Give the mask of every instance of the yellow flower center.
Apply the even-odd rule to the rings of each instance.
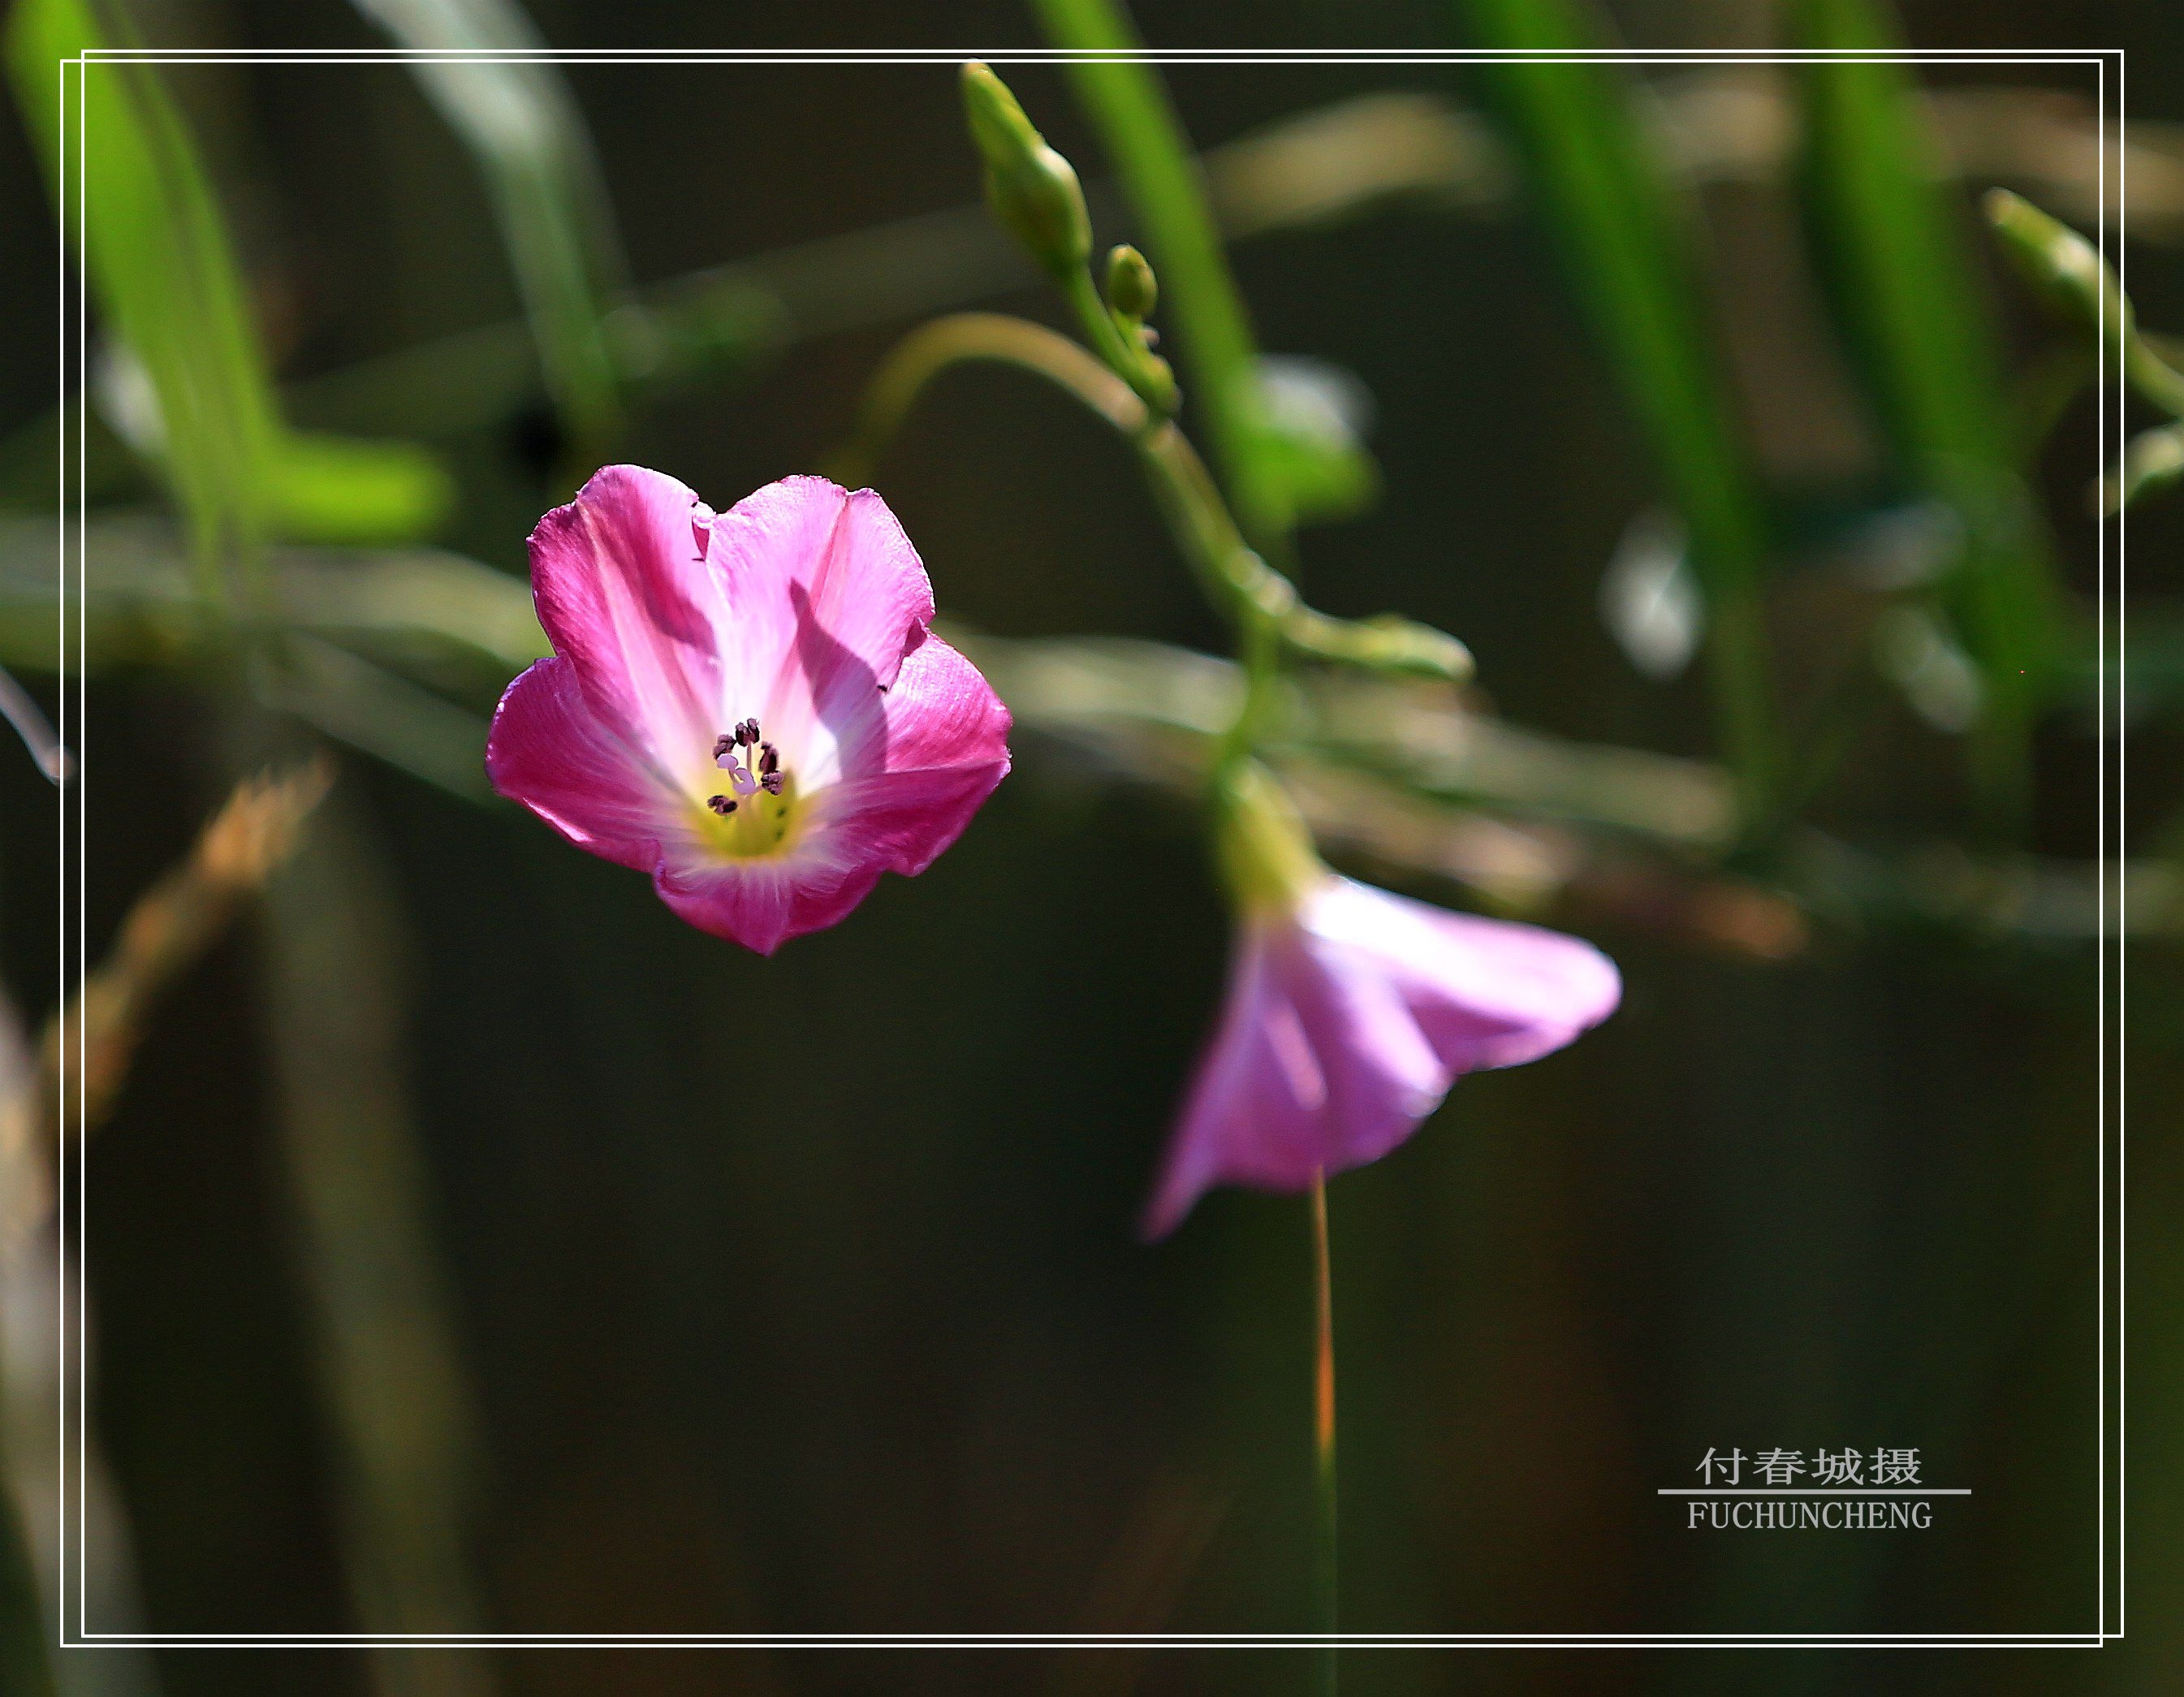
[[[699,781],[700,835],[722,855],[737,859],[760,858],[784,852],[797,835],[803,811],[793,775],[783,769],[773,744],[763,740],[758,722],[750,718],[715,740],[713,768]]]

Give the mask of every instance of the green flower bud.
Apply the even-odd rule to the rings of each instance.
[[[1475,668],[1468,649],[1454,636],[1391,613],[1356,621],[1337,619],[1306,606],[1294,604],[1281,613],[1268,612],[1278,621],[1282,639],[1293,650],[1316,660],[1356,666],[1367,670],[1425,678],[1460,685],[1471,680]]]
[[[2141,499],[2167,488],[2184,478],[2184,425],[2173,424],[2148,430],[2134,438],[2126,447],[2119,473],[2109,479],[2103,492],[2104,511],[2112,513],[2130,506]]]
[[[1132,245],[1122,244],[1114,247],[1109,254],[1106,282],[1106,296],[1112,309],[1125,318],[1141,322],[1152,315],[1157,302],[1157,282],[1152,268],[1143,254]]]
[[[1984,198],[1984,210],[2020,272],[2059,310],[2090,328],[2098,324],[2104,311],[2110,334],[2130,332],[2130,308],[2093,245],[2075,232],[2009,190],[1994,189]]]
[[[993,215],[1047,271],[1061,279],[1087,265],[1092,248],[1089,220],[1080,183],[1070,163],[1045,142],[1006,84],[985,64],[972,60],[963,66],[961,83],[968,129],[985,163],[984,191]]]

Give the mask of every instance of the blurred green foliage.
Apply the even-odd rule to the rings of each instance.
[[[1935,142],[1909,68],[1899,62],[1847,55],[1802,65],[1805,197],[1830,299],[1908,479],[1949,504],[1964,526],[1962,555],[1942,574],[1936,589],[1979,667],[1984,699],[1971,743],[1992,827],[2007,835],[2021,831],[2031,803],[2032,725],[2050,694],[2070,617],[2058,594],[2043,526],[2023,478],[2006,397],[2001,345],[1987,290],[1970,256],[1962,199],[1939,181]],[[1800,0],[1791,10],[1797,45],[1820,49],[1886,51],[1902,43],[1887,15],[1870,0]]]
[[[50,151],[61,134],[82,139],[75,206],[63,209],[118,339],[104,351],[103,382],[120,396],[107,410],[134,448],[169,477],[190,528],[201,588],[214,600],[251,593],[258,558],[269,535],[327,541],[394,540],[425,533],[444,520],[454,502],[452,477],[421,444],[296,434],[283,423],[245,287],[217,204],[187,131],[149,64],[122,58],[72,73],[56,67],[86,52],[133,44],[106,41],[83,0],[28,0],[14,9],[8,27],[11,76],[34,141]],[[64,131],[61,107],[71,94],[82,106]],[[60,164],[48,151],[48,174]]]
[[[1731,414],[1708,330],[1691,239],[1692,214],[1678,199],[1655,158],[1655,142],[1636,117],[1627,72],[1612,64],[1515,58],[1488,68],[1531,162],[1544,209],[1676,505],[1691,530],[1693,561],[1705,595],[1712,682],[1723,749],[1736,773],[1746,816],[1755,829],[1770,823],[1782,757],[1762,617],[1762,589],[1770,561],[1767,515],[1749,455]],[[1580,0],[1467,0],[1462,13],[1480,44],[1510,52],[1597,50],[1606,41]]]

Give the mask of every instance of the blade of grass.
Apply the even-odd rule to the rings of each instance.
[[[27,1697],[49,1697],[54,1689],[45,1647],[47,1631],[25,1540],[12,1493],[0,1486],[0,1689]],[[0,1455],[0,1480],[8,1477],[4,1455]]]
[[[1202,411],[1206,433],[1240,524],[1255,548],[1285,561],[1294,517],[1279,477],[1264,450],[1256,344],[1250,317],[1229,266],[1197,160],[1158,71],[1143,59],[1074,59],[1066,67],[1078,97],[1097,128],[1144,233],[1143,246],[1158,273],[1190,381],[1187,394]],[[1120,53],[1142,52],[1143,43],[1126,11],[1116,0],[1034,0],[1034,9],[1047,35],[1057,46]]]
[[[269,881],[263,911],[269,993],[265,999],[304,1280],[312,1306],[324,1389],[340,1458],[345,1554],[359,1623],[371,1633],[464,1633],[481,1627],[463,1535],[475,1473],[475,1423],[428,1214],[426,1175],[404,1078],[400,913],[362,822],[339,791],[328,798],[301,847]],[[426,1655],[382,1649],[373,1656],[372,1684],[383,1697],[476,1697],[493,1689],[488,1665],[476,1650],[440,1648]]]
[[[2028,740],[2033,716],[2053,681],[2060,604],[2045,539],[2019,471],[1997,328],[1970,243],[1968,209],[1935,167],[1936,149],[1915,83],[1906,66],[1871,57],[1811,61],[1798,68],[1805,139],[1801,184],[1830,301],[1907,477],[1948,503],[1964,521],[1965,548],[1938,591],[1979,667],[1986,701],[1972,738],[1973,773],[1990,828],[2008,833],[2022,819],[2030,782]],[[1798,0],[1791,14],[1798,46],[1892,51],[1903,45],[1892,16],[1870,0]]]
[[[487,721],[334,644],[292,634],[277,661],[268,662],[257,694],[265,703],[462,800],[487,804],[496,799],[484,770]]]
[[[277,427],[265,362],[246,308],[246,293],[209,185],[180,118],[150,65],[100,62],[69,73],[81,99],[66,144],[81,146],[83,226],[58,198],[60,126],[56,65],[88,49],[114,45],[83,0],[22,0],[8,25],[9,67],[35,144],[46,152],[57,207],[77,245],[110,327],[141,360],[158,401],[160,457],[189,527],[200,592],[213,600],[229,592],[231,571],[252,567],[268,530],[267,501]]]
[[[449,686],[454,694],[488,704],[510,677],[548,650],[525,581],[454,554],[436,550],[337,550],[283,547],[270,551],[271,611],[287,628],[349,645]],[[92,520],[84,537],[92,582],[80,600],[83,662],[91,673],[142,664],[187,670],[206,630],[194,619],[186,562],[171,527],[153,517],[118,516]],[[53,633],[56,609],[50,527],[34,520],[0,521],[0,664],[49,674],[56,664]]]
[[[48,1023],[41,1045],[42,1104],[47,1119],[39,1141],[46,1145],[85,1139],[105,1120],[120,1097],[143,1036],[159,1008],[297,846],[333,779],[332,762],[320,755],[276,778],[269,773],[242,781],[203,829],[190,853],[136,897],[108,952]]]
[[[1520,142],[1540,207],[1671,498],[1688,526],[1694,567],[1706,601],[1708,672],[1719,741],[1734,772],[1747,823],[1763,818],[1781,778],[1761,594],[1770,547],[1767,513],[1749,452],[1733,414],[1708,326],[1689,231],[1691,220],[1658,156],[1656,138],[1635,111],[1627,74],[1605,64],[1511,59],[1493,63],[1485,73],[1499,107]],[[1601,47],[1605,37],[1588,9],[1568,0],[1457,0],[1473,37],[1489,47],[1546,52]]]
[[[617,371],[606,325],[608,304],[626,282],[625,267],[605,190],[581,114],[557,69],[544,61],[454,62],[414,60],[410,66],[433,104],[471,152],[484,176],[526,307],[532,337],[574,459],[587,462],[612,439],[623,412]],[[355,0],[356,8],[404,47],[429,50],[489,48],[520,53],[543,47],[536,30],[513,0]]]
[[[82,259],[101,308],[102,328],[121,345],[107,354],[108,371],[142,375],[152,405],[131,416],[130,446],[164,476],[188,526],[199,594],[210,601],[259,588],[264,544],[276,533],[382,541],[420,535],[437,524],[452,504],[453,483],[436,458],[417,445],[297,434],[284,426],[247,290],[212,185],[177,109],[150,64],[99,61],[73,70],[68,147],[81,145],[81,208],[60,204],[59,64],[87,49],[121,44],[84,0],[23,0],[8,25],[8,70],[33,142],[46,154],[57,209]]]

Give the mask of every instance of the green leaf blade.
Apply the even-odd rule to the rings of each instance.
[[[1778,779],[1776,735],[1760,602],[1770,547],[1766,504],[1713,348],[1689,228],[1691,213],[1679,199],[1635,108],[1624,74],[1602,62],[1511,58],[1493,62],[1487,77],[1502,113],[1519,141],[1541,210],[1658,468],[1690,532],[1693,561],[1707,602],[1710,678],[1720,734],[1749,818],[1761,814]],[[1517,53],[1554,53],[1603,45],[1597,22],[1570,0],[1458,0],[1458,9],[1475,41]]]

